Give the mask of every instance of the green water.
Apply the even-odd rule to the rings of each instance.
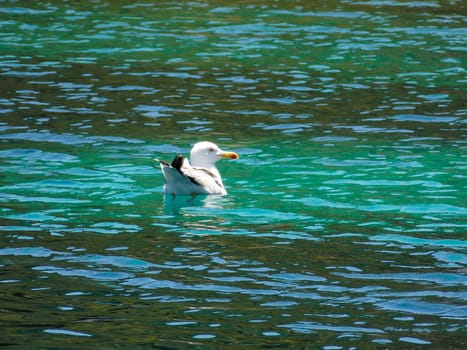
[[[246,1],[232,2],[134,1],[6,1],[0,2],[0,347],[7,349],[183,349],[292,348],[296,349],[405,348],[464,348],[466,341],[467,298],[466,181],[466,9],[463,1]],[[170,160],[178,153],[188,154],[194,142],[207,139],[240,154],[240,160],[219,163],[229,196],[164,197],[162,176],[152,158]]]

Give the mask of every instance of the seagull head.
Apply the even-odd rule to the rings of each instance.
[[[211,142],[206,141],[202,141],[195,144],[191,150],[190,155],[190,161],[192,166],[199,167],[203,167],[208,169],[214,167],[216,162],[221,159],[238,159],[239,155],[234,152],[230,152],[221,150],[217,145]]]

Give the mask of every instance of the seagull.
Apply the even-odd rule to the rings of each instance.
[[[207,141],[203,141],[195,144],[190,152],[190,161],[182,155],[177,155],[174,159],[171,164],[159,159],[154,159],[159,162],[165,180],[164,189],[165,193],[174,195],[226,195],[227,192],[223,184],[221,176],[215,164],[218,160],[225,159],[238,159],[239,155],[234,152],[229,152],[221,150],[216,144]]]

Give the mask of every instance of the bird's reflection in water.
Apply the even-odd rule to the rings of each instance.
[[[226,196],[212,195],[180,196],[175,196],[167,194],[164,197],[164,213],[168,215],[186,215],[186,211],[195,211],[199,213],[199,214],[203,214],[204,209],[212,209],[221,210],[228,206],[231,201]],[[209,211],[204,214],[209,215]]]
[[[164,198],[164,211],[165,221],[169,221],[171,225],[175,225],[177,231],[192,234],[216,234],[223,233],[228,225],[229,220],[222,215],[223,210],[232,202],[227,197],[215,195],[201,196],[178,196],[166,195]]]

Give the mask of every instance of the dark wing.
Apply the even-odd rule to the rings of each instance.
[[[185,164],[185,158],[181,155],[177,155],[172,162],[171,165],[174,168],[181,174],[187,177],[193,184],[197,185],[201,185],[199,181],[197,181],[195,177],[189,175],[191,166],[188,166],[188,164]]]
[[[198,194],[227,194],[221,180],[216,175],[204,168],[192,167],[187,159],[181,155],[177,155],[170,165],[166,162],[158,160],[165,178],[166,184],[166,192],[181,195]]]

